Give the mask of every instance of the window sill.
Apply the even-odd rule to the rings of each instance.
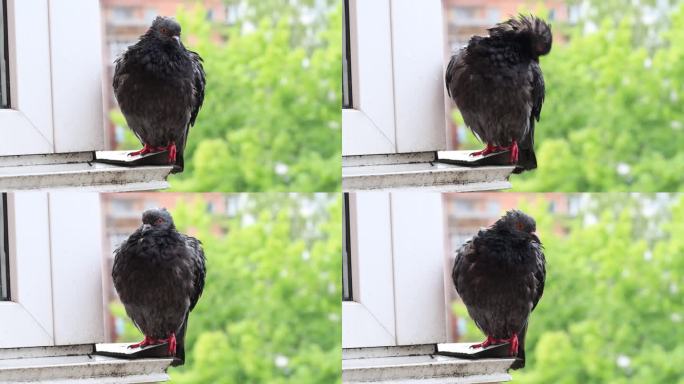
[[[93,349],[92,345],[69,350],[67,346],[63,352],[60,348],[31,348],[25,357],[5,358],[0,359],[0,382],[15,382],[48,383],[64,382],[73,383],[113,383],[151,383],[169,380],[166,370],[173,359],[164,358],[130,360],[91,355]],[[81,352],[78,354],[70,354],[75,351]],[[85,353],[84,348],[90,351]]]
[[[347,156],[343,157],[342,179],[343,191],[363,190],[408,189],[433,190],[447,192],[457,192],[495,190],[506,189],[512,187],[508,179],[514,168],[513,166],[488,166],[468,167],[437,162],[437,156],[435,152],[424,152],[411,154]],[[458,152],[464,154],[468,152]]]
[[[378,348],[363,348],[348,350],[344,350],[342,364],[342,378],[344,383],[352,383],[371,382],[388,384],[409,383],[414,384],[494,383],[510,381],[512,377],[506,372],[515,359],[506,358],[470,360],[438,355],[434,354],[436,350],[435,344],[423,346]]]
[[[169,187],[166,179],[172,168],[171,166],[148,166],[128,167],[94,162],[94,152],[68,154],[15,156],[0,157],[0,191],[31,189],[61,189],[78,188],[82,190],[104,192],[148,190],[163,189]],[[99,156],[104,152],[97,152]]]

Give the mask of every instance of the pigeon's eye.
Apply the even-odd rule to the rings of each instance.
[[[524,228],[524,227],[523,223],[519,222],[516,222],[515,226],[517,230],[523,230]]]
[[[163,219],[162,218],[158,218],[154,223],[154,225],[159,225],[163,223]]]
[[[168,30],[164,27],[163,26],[160,30],[161,33],[166,34],[167,34]]]

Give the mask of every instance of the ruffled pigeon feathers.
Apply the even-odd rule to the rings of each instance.
[[[130,154],[134,155],[169,150],[169,163],[174,165],[173,172],[182,172],[184,167],[184,155],[189,129],[194,124],[203,102],[206,81],[201,57],[196,53],[186,49],[180,39],[181,27],[173,18],[157,17],[147,32],[133,45],[117,59],[113,81],[114,93],[128,125],[144,146],[142,150]]]
[[[533,16],[520,15],[517,19],[510,19],[489,29],[489,36],[484,37],[476,36],[472,37],[467,45],[451,58],[444,77],[449,96],[454,100],[462,115],[465,123],[479,139],[487,145],[487,149],[476,154],[486,154],[505,149],[511,149],[511,162],[516,164],[516,173],[536,168],[537,164],[534,149],[534,134],[535,122],[539,120],[545,93],[544,79],[539,63],[539,57],[550,52],[552,44],[552,33],[549,25],[542,20]]]
[[[188,322],[188,316],[196,304],[203,291],[206,272],[204,252],[200,240],[180,233],[175,228],[171,215],[164,209],[153,209],[145,212],[142,219],[143,224],[116,250],[112,274],[114,285],[128,315],[137,327],[145,336],[145,340],[130,347],[138,347],[169,342],[169,355],[175,356],[173,365],[183,365],[185,358],[184,340]]]
[[[516,369],[525,367],[525,339],[530,315],[537,305],[543,293],[546,273],[545,262],[542,245],[535,233],[536,225],[534,219],[520,211],[510,211],[489,228],[482,230],[458,250],[452,272],[452,278],[458,293],[475,323],[487,337],[486,342],[472,346],[477,347],[510,342],[510,355],[518,357],[511,368]]]

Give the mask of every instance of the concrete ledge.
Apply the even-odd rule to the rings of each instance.
[[[342,353],[342,359],[360,359],[382,357],[415,356],[416,355],[429,355],[437,353],[437,346],[433,344],[421,344],[423,345],[399,346],[374,347],[354,348],[343,348]]]
[[[132,168],[105,164],[86,162],[77,162],[75,163],[65,163],[30,165],[12,166],[0,166],[0,191],[53,189],[63,189],[76,188],[84,190],[103,192],[111,191],[150,190],[169,188],[166,179],[172,168],[171,166],[148,166]]]
[[[78,384],[89,383],[153,383],[169,380],[166,371],[172,360],[171,358],[128,360],[100,356],[84,355],[71,356],[38,357],[0,360],[0,383],[29,383],[51,384],[74,383]]]
[[[424,189],[437,190],[446,192],[495,190],[511,188],[508,178],[514,168],[513,166],[490,166],[474,168],[438,163],[414,163],[410,164],[382,165],[368,166],[342,167],[342,185],[344,191],[396,189]]]
[[[389,347],[385,352],[391,356],[377,357],[383,353],[383,349],[370,348],[368,356],[374,357],[364,357],[361,353],[363,349],[356,349],[345,355],[357,358],[342,358],[342,378],[344,383],[361,383],[370,382],[388,384],[408,383],[419,384],[494,383],[509,381],[511,377],[507,371],[515,359],[506,358],[470,360],[432,354],[410,355],[404,355]],[[417,348],[402,351],[406,353],[427,350],[427,346],[420,346]],[[436,350],[432,344],[432,351]]]
[[[508,179],[515,167],[510,165],[467,166],[443,163],[438,161],[437,152],[420,152],[414,153],[379,155],[347,156],[343,157],[342,176],[342,186],[344,191],[370,190],[421,190],[447,192],[464,192],[509,189],[511,185]],[[452,151],[450,155],[461,156],[469,160],[469,151]]]

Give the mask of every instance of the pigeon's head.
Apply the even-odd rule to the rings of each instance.
[[[493,225],[497,229],[502,229],[514,232],[522,232],[528,234],[534,234],[536,230],[536,222],[532,217],[519,210],[510,210]]]
[[[512,18],[496,25],[488,30],[491,37],[507,39],[518,40],[526,48],[533,59],[537,62],[539,57],[548,54],[552,47],[553,38],[551,28],[544,20],[532,15],[525,15],[521,14],[516,18]]]
[[[180,45],[181,26],[174,18],[159,16],[156,17],[147,33],[152,36],[161,41],[168,44]]]
[[[144,212],[142,218],[143,223],[141,229],[143,233],[152,230],[167,230],[175,228],[172,218],[170,214],[164,207],[160,209],[150,209]]]
[[[525,17],[527,16],[521,16],[521,20],[528,24],[531,31],[531,45],[533,54],[536,58],[548,54],[552,47],[553,38],[551,28],[544,20],[533,16]]]

